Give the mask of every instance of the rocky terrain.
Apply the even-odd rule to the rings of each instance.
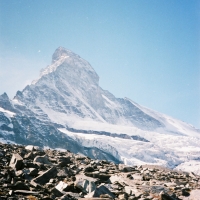
[[[88,157],[78,154],[71,153],[70,151],[58,151],[50,149],[42,149],[33,145],[24,146],[12,144],[4,144],[0,143],[0,199],[16,200],[23,199],[35,200],[39,199],[44,200],[60,199],[64,200],[77,199],[97,199],[146,200],[196,200],[200,199],[200,176],[193,173],[189,173],[177,171],[173,171],[168,169],[152,165],[134,166],[126,166],[123,164],[116,164],[103,160],[94,160]]]

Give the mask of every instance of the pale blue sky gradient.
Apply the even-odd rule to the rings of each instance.
[[[73,51],[91,63],[93,67],[100,77],[100,85],[103,89],[107,89],[117,97],[128,97],[140,104],[192,124],[196,127],[200,128],[200,14],[200,1],[196,0],[107,0],[42,0],[37,0],[33,1],[29,0],[13,1],[0,0],[0,93],[7,92],[10,98],[13,98],[17,90],[22,90],[24,86],[39,76],[40,69],[45,67],[51,63],[51,57],[54,51],[57,47],[62,46]]]

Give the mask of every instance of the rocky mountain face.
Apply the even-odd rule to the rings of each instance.
[[[165,168],[151,165],[137,166],[127,166],[123,164],[116,164],[103,160],[94,160],[88,157],[75,154],[69,151],[58,151],[50,149],[42,150],[38,146],[28,145],[28,146],[4,144],[0,143],[0,200],[17,200],[21,199],[34,200],[51,200],[55,199],[64,200],[87,199],[99,199],[110,200],[114,199],[125,200],[200,200],[200,176],[190,173],[170,170]]]
[[[164,126],[162,123],[149,115],[145,113],[127,99],[121,99],[115,98],[112,94],[107,91],[104,91],[99,85],[99,77],[89,63],[70,51],[60,47],[55,52],[52,57],[52,64],[42,71],[40,78],[25,88],[22,92],[18,92],[14,99],[22,104],[37,115],[41,120],[46,120],[47,116],[45,115],[46,113],[51,120],[61,124],[70,126],[71,119],[75,116],[80,120],[84,119],[93,120],[99,122],[105,122],[113,124],[120,124],[125,125],[130,124],[140,128],[149,130]],[[54,113],[59,117],[58,113],[61,115],[59,119],[55,119]],[[18,107],[18,103],[14,106]]]
[[[146,108],[138,104],[127,98],[117,98],[112,94],[99,86],[99,77],[89,63],[76,54],[62,47],[58,47],[52,57],[52,63],[41,71],[40,77],[29,85],[25,87],[23,91],[18,91],[12,101],[8,97],[5,93],[0,96],[0,137],[3,142],[14,142],[20,144],[30,144],[42,147],[58,148],[67,149],[75,153],[80,153],[88,156],[92,158],[109,160],[118,163],[122,162],[129,165],[148,164],[155,164],[187,171],[193,171],[200,174],[200,131],[190,125],[165,115]]]

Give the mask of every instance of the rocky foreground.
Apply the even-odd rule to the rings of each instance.
[[[75,154],[68,151],[44,150],[34,146],[20,146],[0,143],[0,199],[18,200],[19,199],[40,200],[38,199],[47,200],[58,199],[62,200],[81,199],[98,199],[145,200],[196,200],[200,199],[200,177],[192,173],[180,172],[154,166],[134,166],[130,167],[122,164],[116,164],[103,160],[93,160],[87,157]]]

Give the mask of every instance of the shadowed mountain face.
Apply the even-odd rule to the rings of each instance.
[[[41,71],[40,77],[29,85],[25,87],[23,91],[18,91],[12,101],[8,97],[5,93],[0,96],[0,138],[22,144],[32,144],[42,146],[47,146],[53,148],[61,148],[68,149],[76,153],[81,153],[89,156],[93,158],[106,159],[116,162],[124,162],[127,164],[161,164],[172,168],[182,163],[187,162],[192,159],[198,160],[200,151],[199,147],[199,131],[190,125],[165,115],[146,108],[138,104],[127,98],[117,98],[112,94],[99,86],[99,77],[89,63],[74,53],[60,46],[53,54],[51,64]],[[182,150],[186,141],[192,149]],[[192,152],[190,155],[185,152]]]

